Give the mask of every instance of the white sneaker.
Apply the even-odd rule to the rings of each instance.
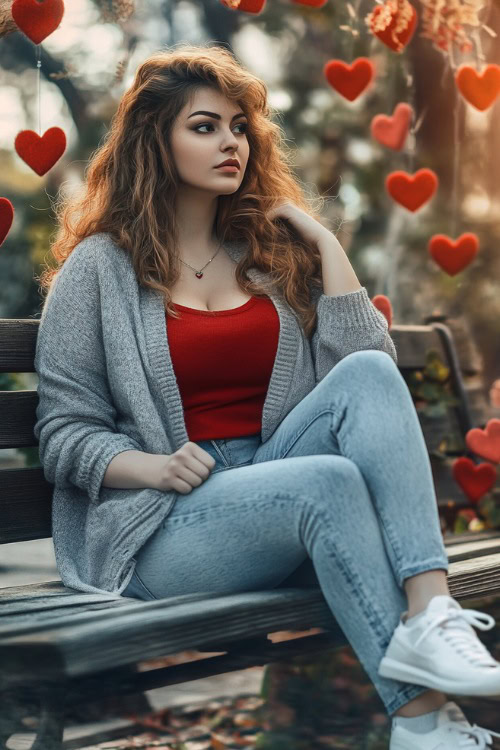
[[[498,733],[479,727],[475,724],[471,726],[458,705],[452,701],[448,701],[439,710],[436,729],[426,733],[420,734],[412,732],[396,724],[392,727],[389,750],[457,750],[457,748],[468,748],[476,750],[484,750],[494,741],[492,736],[500,737]]]
[[[432,598],[422,616],[409,625],[405,624],[407,612],[403,613],[385,654],[380,663],[378,672],[381,676],[419,685],[456,695],[479,696],[500,695],[500,665],[486,649],[469,623],[482,630],[488,630],[495,626],[495,619],[487,614],[471,609],[463,609],[457,601],[448,595],[437,595]],[[485,618],[486,624],[482,623],[480,618]]]

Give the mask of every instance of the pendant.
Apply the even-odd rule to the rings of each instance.
[[[195,274],[197,278],[201,278],[203,276],[203,272],[196,272]]]

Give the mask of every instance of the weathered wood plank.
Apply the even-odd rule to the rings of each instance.
[[[398,325],[394,324],[391,328],[390,333],[396,348],[398,357],[398,367],[409,369],[423,369],[426,364],[427,351],[430,349],[435,349],[443,360],[446,356],[438,333],[432,326],[420,325]]]
[[[495,538],[500,538],[500,530],[492,529],[484,529],[486,530],[475,532],[469,532],[469,531],[458,534],[446,534],[444,538],[444,543],[447,548],[457,544],[462,544],[463,542],[474,541],[478,541]]]
[[[0,319],[0,373],[15,373],[34,372],[34,360],[40,319]]]
[[[449,561],[452,562],[474,558],[492,554],[496,552],[500,552],[500,534],[498,537],[485,540],[473,540],[447,547],[447,553]]]
[[[17,542],[52,537],[51,521],[53,485],[46,481],[42,467],[26,467],[28,468],[8,469],[0,470],[1,491],[0,498],[0,544]]]

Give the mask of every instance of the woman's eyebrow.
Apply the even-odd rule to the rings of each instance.
[[[197,111],[193,113],[186,119],[188,119],[196,115],[200,114],[212,117],[219,120],[222,118],[219,114],[207,111]],[[244,112],[240,112],[236,114],[231,118],[231,122],[238,118],[243,116],[246,117],[245,113]]]

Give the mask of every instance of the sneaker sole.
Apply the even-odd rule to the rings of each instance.
[[[481,685],[477,681],[471,682],[464,680],[459,682],[455,679],[448,679],[419,668],[401,663],[387,657],[383,657],[380,663],[378,674],[383,677],[420,685],[456,695],[475,696],[500,696],[500,674],[495,675],[495,682],[485,680]]]
[[[400,743],[399,741],[393,742],[395,741],[391,741],[389,746],[389,750],[408,750],[408,744],[406,743]],[[416,738],[420,735],[416,734]],[[416,745],[413,747],[417,747]]]

